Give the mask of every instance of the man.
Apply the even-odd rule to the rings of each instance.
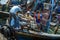
[[[26,13],[25,18],[29,20],[33,18],[32,17],[30,14],[30,11],[27,11],[27,15]]]
[[[41,28],[42,31],[47,33],[49,31],[50,25],[50,19],[49,21],[50,17],[50,14],[49,16],[50,11],[49,8],[46,7],[44,10],[46,12],[41,15],[43,15],[42,20],[42,30]]]
[[[6,6],[5,8],[7,2],[9,1],[7,0],[1,0],[0,2],[2,6],[2,11],[6,11],[5,10]]]
[[[60,0],[56,9],[58,10],[56,10],[57,12],[58,20],[60,24]]]
[[[55,9],[57,9],[55,11],[57,14],[57,22],[58,20],[57,24],[58,26],[56,30],[55,29],[55,34],[56,34],[59,28],[60,24],[60,2],[59,0],[58,5]]]
[[[22,11],[20,7],[21,6],[13,6],[10,10],[10,21],[9,19],[10,23],[9,21],[10,26],[19,27],[19,20],[18,13]],[[12,26],[12,24],[13,24],[13,25]]]
[[[42,15],[40,11],[37,11],[36,18],[36,22],[39,30],[40,30],[40,26],[42,18]]]
[[[60,2],[59,0],[57,7],[55,9],[56,13],[59,14],[60,14]]]
[[[10,8],[9,6],[10,4],[10,0],[8,0],[6,4],[6,10],[4,10],[9,12]]]

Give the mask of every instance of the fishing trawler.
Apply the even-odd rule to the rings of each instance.
[[[47,32],[45,32],[46,29],[41,31],[41,30],[38,30],[36,23],[35,23],[35,20],[31,20],[30,24],[28,21],[24,21],[22,20],[23,22],[20,22],[24,24],[20,24],[22,28],[19,27],[19,28],[17,28],[16,29],[8,25],[7,25],[9,23],[7,21],[9,17],[9,12],[6,12],[6,11],[0,11],[0,25],[1,25],[1,28],[0,29],[1,29],[1,33],[5,35],[8,40],[10,38],[11,39],[11,37],[14,38],[14,40],[16,39],[16,40],[45,40],[46,39],[46,40],[52,39],[52,40],[57,40],[57,39],[60,39],[60,24],[59,21],[57,21],[58,19],[57,17],[60,17],[60,14],[56,14],[56,12],[54,11],[55,9],[53,9],[53,6],[52,7],[51,9],[47,10],[50,7],[50,5],[54,5],[53,3],[55,2],[51,0],[52,3],[51,4],[45,3],[43,2],[45,6],[44,6],[44,10],[43,11],[41,9],[42,13],[44,15],[44,18],[45,18],[41,25],[44,25],[42,27],[44,27],[47,26],[48,27]],[[31,9],[31,16],[34,16],[33,13],[34,10],[38,10],[38,9],[36,9],[38,5],[38,1],[36,0],[36,1],[32,1],[28,0],[26,5],[27,5],[27,9],[26,10],[28,9],[28,10]],[[50,12],[50,14],[49,14],[48,15],[45,13]],[[48,21],[47,23],[45,19],[47,19]],[[21,14],[19,14],[19,17],[22,17],[20,16]],[[31,7],[32,4],[34,5]],[[45,22],[46,22],[46,25],[45,25]],[[24,13],[24,11],[22,11]],[[46,17],[48,17],[48,19]],[[6,22],[8,23],[6,24]],[[32,26],[31,24],[33,24]],[[7,36],[7,34],[9,35]],[[33,2],[35,2],[33,3]],[[47,16],[45,17],[45,16]],[[2,31],[4,31],[2,32]],[[11,34],[11,33],[13,33]],[[10,35],[12,35],[10,36]],[[26,7],[25,8],[26,8]],[[22,14],[23,15],[23,14]],[[58,16],[59,15],[59,16]]]

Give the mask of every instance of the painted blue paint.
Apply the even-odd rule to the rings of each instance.
[[[45,0],[36,0],[34,5],[33,10],[38,10],[39,10],[41,5],[42,5],[42,10],[44,8],[43,4]],[[36,8],[37,5],[37,9]]]
[[[17,35],[17,38],[15,39],[20,40],[33,40],[33,38],[21,36],[22,35]]]
[[[19,0],[11,0],[11,4],[17,5],[20,4]]]
[[[54,0],[50,0],[51,4],[52,9],[51,7],[50,10],[50,14],[48,15],[50,15],[49,19],[46,24],[47,28],[46,31],[47,29],[47,33],[49,31],[51,19],[52,19],[52,12],[55,5]]]
[[[55,6],[54,0],[51,0],[51,5],[53,11],[53,7]]]
[[[50,28],[50,21],[48,20],[46,24],[46,32],[48,32]]]
[[[46,30],[44,31],[48,32],[50,27],[50,23],[52,18],[52,14],[53,8],[55,5],[54,0],[50,0],[51,4],[52,9],[51,7],[50,10],[50,14],[48,15],[50,15],[49,19],[46,24]]]

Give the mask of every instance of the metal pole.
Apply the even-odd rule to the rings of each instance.
[[[48,15],[50,15],[49,20],[48,20],[46,25],[47,25],[48,28],[47,31],[48,29],[47,33],[49,31],[51,19],[52,19],[52,13],[54,5],[54,0],[50,0],[51,6],[50,10],[50,14]]]

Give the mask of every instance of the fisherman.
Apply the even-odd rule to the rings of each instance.
[[[43,17],[42,18],[42,29],[40,29],[44,32],[48,32],[50,27],[50,22],[49,24],[50,20],[49,21],[50,17],[50,14],[49,16],[50,12],[50,11],[48,7],[47,7],[44,9],[45,13],[42,13]]]
[[[9,22],[10,26],[19,27],[19,22],[20,18],[18,17],[18,13],[20,13],[22,11],[20,7],[21,6],[13,6],[10,10],[10,17],[9,15],[10,19]]]
[[[30,16],[30,11],[27,11],[27,14],[25,16],[26,19],[31,20],[32,18],[31,14]]]
[[[6,7],[6,2],[7,4],[8,0],[0,0],[0,4],[2,5],[2,11],[5,11]]]
[[[34,16],[36,19],[37,27],[38,25],[38,30],[40,30],[40,25],[41,27],[40,23],[41,25],[42,15],[40,11],[37,11],[37,15],[35,12]]]
[[[58,25],[55,30],[55,34],[56,34],[59,28],[60,24],[60,2],[59,0],[57,7],[56,6],[55,11],[57,14],[57,25]]]

